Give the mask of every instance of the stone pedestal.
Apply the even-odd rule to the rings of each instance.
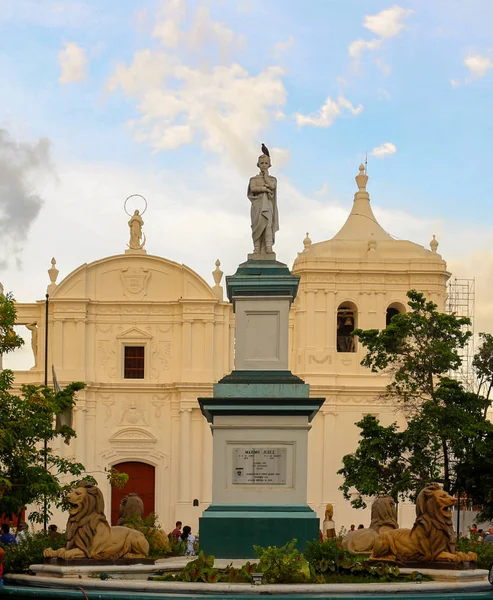
[[[235,370],[214,386],[214,398],[199,398],[200,409],[211,425],[213,436],[213,480],[212,503],[199,520],[200,544],[205,553],[221,558],[251,558],[256,556],[253,546],[282,545],[294,538],[298,539],[298,548],[303,550],[307,541],[318,539],[320,525],[317,515],[307,504],[307,444],[311,421],[325,400],[309,398],[309,386],[288,371],[288,331],[289,309],[297,291],[299,279],[291,274],[287,266],[274,260],[250,260],[239,266],[236,274],[226,278],[228,297],[233,303],[236,316],[235,349]]]

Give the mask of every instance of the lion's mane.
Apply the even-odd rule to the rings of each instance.
[[[117,525],[123,525],[126,519],[130,517],[137,517],[144,518],[144,505],[142,500],[137,493],[128,493],[122,500],[120,504],[119,517]]]
[[[397,529],[398,525],[395,504],[393,500],[390,496],[379,496],[373,503],[371,509],[371,520],[370,529],[372,529],[378,533],[382,527],[390,529]]]
[[[422,554],[429,560],[435,560],[440,553],[446,551],[446,552],[455,553],[455,534],[453,530],[451,513],[445,512],[440,509],[437,498],[437,492],[441,491],[441,486],[435,483],[427,486],[422,490],[418,496],[416,504],[416,520],[411,531],[416,534],[419,541],[419,548]]]
[[[96,533],[98,525],[103,524],[108,530],[108,536],[110,531],[110,527],[104,513],[104,500],[101,492],[97,486],[87,481],[83,481],[77,486],[85,490],[82,510],[70,517],[67,523],[66,538],[66,548],[67,550],[77,547],[84,551],[88,557],[90,554],[91,542]]]

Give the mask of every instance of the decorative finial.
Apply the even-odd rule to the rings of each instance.
[[[215,263],[216,268],[212,273],[215,284],[213,288],[213,292],[220,302],[223,300],[223,289],[220,283],[223,276],[223,272],[220,268],[221,263],[218,258]]]
[[[50,283],[47,288],[47,293],[50,295],[54,292],[57,287],[56,281],[59,273],[59,271],[56,267],[56,259],[53,257],[51,260],[51,268],[47,271],[50,279]]]
[[[130,230],[130,239],[128,245],[129,251],[140,251],[145,254],[144,247],[146,243],[146,237],[142,230],[144,223],[142,216],[147,209],[147,201],[141,194],[132,194],[126,198],[124,205],[125,212],[131,217],[128,223]],[[135,209],[132,215],[127,210],[127,201],[132,198],[141,198],[144,202],[144,210]]]
[[[433,234],[433,238],[430,243],[430,247],[433,253],[436,253],[439,245],[439,243],[436,239],[435,234]]]
[[[368,179],[368,177],[365,173],[365,167],[363,163],[359,165],[359,173],[355,178],[358,187],[358,191],[366,191],[366,187]]]
[[[304,251],[304,252],[309,251],[312,244],[312,241],[309,236],[309,234],[310,233],[306,232],[306,236],[304,240],[303,239]]]

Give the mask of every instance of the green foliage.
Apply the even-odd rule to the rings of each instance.
[[[342,581],[349,577],[352,581],[371,580],[387,581],[398,578],[400,574],[399,570],[395,565],[382,564],[370,564],[367,559],[347,551],[343,548],[341,539],[335,538],[321,542],[317,540],[308,543],[304,555],[309,565],[313,580],[318,583]]]
[[[396,422],[384,428],[374,416],[366,415],[363,419],[355,424],[361,429],[359,445],[355,453],[343,456],[343,466],[337,473],[344,476],[344,482],[340,487],[345,498],[351,501],[353,508],[366,508],[366,503],[362,496],[373,497],[384,494],[392,497],[396,503],[402,498],[414,496],[428,481],[434,481],[439,475],[439,469],[435,457],[438,450],[431,442],[427,431],[413,423],[403,432],[399,431]],[[360,494],[355,498],[350,491],[355,488]]]
[[[157,575],[151,578],[154,581],[179,581],[192,582],[217,583],[220,579],[220,573],[218,569],[214,568],[214,555],[206,556],[201,550],[196,559],[188,563],[178,574],[174,575],[170,573],[165,573],[161,575]]]
[[[58,481],[61,475],[81,476],[85,470],[82,464],[59,456],[53,451],[51,444],[59,438],[69,439],[75,436],[75,432],[67,426],[55,429],[55,417],[68,406],[74,405],[74,394],[85,386],[81,383],[72,383],[59,393],[48,387],[29,385],[22,386],[20,396],[10,393],[13,380],[12,372],[7,370],[0,373],[0,421],[2,425],[0,432],[0,477],[4,484],[3,493],[0,498],[0,512],[9,515],[19,515],[27,504],[36,504],[45,500],[58,506],[66,488]],[[36,512],[29,516],[31,520],[42,522],[44,516]]]
[[[385,330],[357,330],[353,332],[368,351],[362,363],[374,372],[392,369],[393,379],[388,388],[388,395],[412,408],[418,408],[424,400],[433,398],[435,386],[448,373],[457,369],[461,364],[459,350],[464,347],[472,333],[463,330],[464,325],[469,325],[471,320],[439,312],[435,303],[426,300],[423,294],[411,289],[408,293],[410,312],[395,315]]]
[[[480,569],[489,569],[493,562],[493,543],[485,543],[479,540],[479,535],[471,539],[466,537],[458,536],[456,543],[456,549],[457,551],[466,553],[471,551],[477,553],[477,567]]]
[[[359,562],[363,562],[363,558],[348,551],[343,548],[341,538],[335,538],[322,541],[316,540],[307,543],[304,555],[311,569],[316,575],[327,571],[342,572],[342,565],[349,559]]]
[[[49,548],[57,549],[65,546],[65,535],[53,537],[46,533],[42,532],[33,535],[27,535],[26,540],[17,545],[11,544],[3,547],[6,553],[3,561],[4,573],[21,573],[29,571],[29,566],[33,564],[42,564],[44,561],[43,553],[44,549]]]
[[[23,339],[15,333],[14,327],[16,318],[16,313],[14,301],[12,294],[9,293],[5,294],[0,293],[0,355],[3,355],[13,351],[21,347],[24,343]]]
[[[59,457],[52,449],[52,443],[60,439],[67,441],[75,436],[75,431],[66,425],[56,427],[55,422],[57,416],[71,409],[75,402],[75,394],[84,387],[84,383],[72,383],[56,393],[51,387],[28,385],[22,386],[19,394],[12,393],[14,379],[12,371],[5,370],[0,373],[0,483],[0,512],[12,517],[19,516],[27,504],[36,504],[46,501],[48,505],[52,503],[58,506],[62,500],[66,486],[61,485],[59,478],[63,475],[69,474],[78,477],[84,472],[83,464]],[[12,296],[0,294],[0,355],[10,352],[21,346],[23,341],[13,331],[16,315],[15,306]],[[46,516],[36,511],[30,515],[31,520],[42,522]]]
[[[295,547],[297,540],[293,539],[281,547],[271,546],[265,548],[258,546],[253,547],[259,559],[259,569],[264,575],[261,583],[296,583],[309,581],[310,577],[310,573],[309,566],[303,556]]]

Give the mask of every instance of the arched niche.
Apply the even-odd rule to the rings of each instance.
[[[399,302],[393,302],[387,307],[386,312],[386,324],[385,322],[386,327],[389,326],[393,317],[398,314],[405,314],[406,310],[405,306]]]
[[[356,352],[356,338],[350,334],[357,328],[358,312],[357,306],[353,302],[345,301],[338,306],[337,313],[337,351],[343,353]]]

